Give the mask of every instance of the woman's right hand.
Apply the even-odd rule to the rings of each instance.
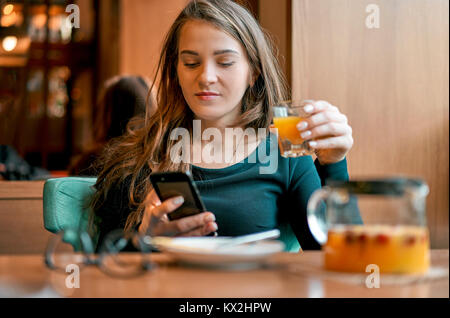
[[[161,202],[153,189],[146,197],[145,208],[143,218],[139,230],[140,233],[152,236],[204,236],[216,231],[217,231],[217,226],[214,214],[210,212],[205,212],[171,221],[168,219],[167,214],[173,211],[184,203],[181,196],[168,199],[161,203]]]

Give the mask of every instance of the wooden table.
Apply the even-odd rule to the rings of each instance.
[[[242,298],[297,298],[334,297],[409,297],[449,297],[449,285],[448,270],[446,277],[428,281],[397,286],[383,284],[383,274],[380,280],[381,284],[380,288],[368,288],[363,284],[348,283],[328,278],[320,274],[322,270],[322,252],[310,252],[301,254],[281,253],[274,256],[267,267],[249,271],[216,270],[183,266],[175,263],[169,255],[153,253],[151,258],[159,265],[152,271],[133,279],[120,279],[109,277],[94,266],[84,267],[80,273],[80,288],[69,289],[64,286],[68,274],[57,273],[46,268],[41,255],[0,255],[0,297],[59,297],[63,296],[84,297],[133,297],[178,298]],[[449,269],[449,250],[431,250],[432,268]],[[301,268],[316,268],[316,273],[303,270]]]

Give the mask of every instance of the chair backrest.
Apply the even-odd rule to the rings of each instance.
[[[58,178],[49,179],[44,183],[43,204],[44,226],[49,231],[55,233],[65,229],[87,229],[89,210],[89,202],[91,197],[95,190],[93,187],[97,178],[73,177]],[[285,244],[285,251],[292,252],[298,252],[300,247],[297,239],[289,224],[283,221],[279,226],[280,234],[279,240]],[[79,245],[78,240],[69,236],[64,239],[73,246],[75,250],[79,250]],[[98,232],[93,243],[97,244]]]
[[[61,178],[55,178],[49,179],[44,183],[43,200],[43,207],[44,227],[49,231],[53,233],[57,233],[62,230],[73,229],[80,229],[87,230],[89,211],[89,205],[90,199],[95,190],[92,186],[96,183],[96,178],[75,177],[65,177]],[[63,239],[71,244],[75,250],[79,250],[79,243],[77,239],[73,237],[68,236]],[[98,235],[94,236],[94,245],[97,238]]]
[[[277,239],[284,243],[285,247],[284,251],[286,252],[290,252],[294,253],[299,252],[300,248],[300,245],[296,236],[291,227],[289,223],[285,222],[283,222],[279,224],[278,228],[280,231],[280,237]]]

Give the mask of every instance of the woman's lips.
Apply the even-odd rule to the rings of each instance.
[[[201,93],[196,93],[195,96],[201,100],[212,100],[217,98],[221,95],[220,94],[213,92],[199,92]]]

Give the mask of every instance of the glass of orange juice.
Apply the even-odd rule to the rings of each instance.
[[[429,189],[425,182],[418,179],[402,178],[391,178],[349,181],[328,180],[325,187],[314,192],[308,203],[307,214],[308,224],[311,232],[315,238],[322,246],[324,253],[324,264],[326,269],[335,271],[352,272],[366,272],[369,265],[377,265],[380,273],[411,274],[423,274],[427,272],[430,266],[429,245],[429,235],[426,223],[426,199]]]
[[[310,100],[305,100],[303,101],[292,101],[284,102],[272,107],[274,128],[278,129],[277,130],[280,152],[283,157],[296,157],[314,154],[314,150],[310,148],[308,142],[304,140],[300,135],[300,131],[297,129],[296,125],[310,116],[310,114],[306,113],[303,109]]]

